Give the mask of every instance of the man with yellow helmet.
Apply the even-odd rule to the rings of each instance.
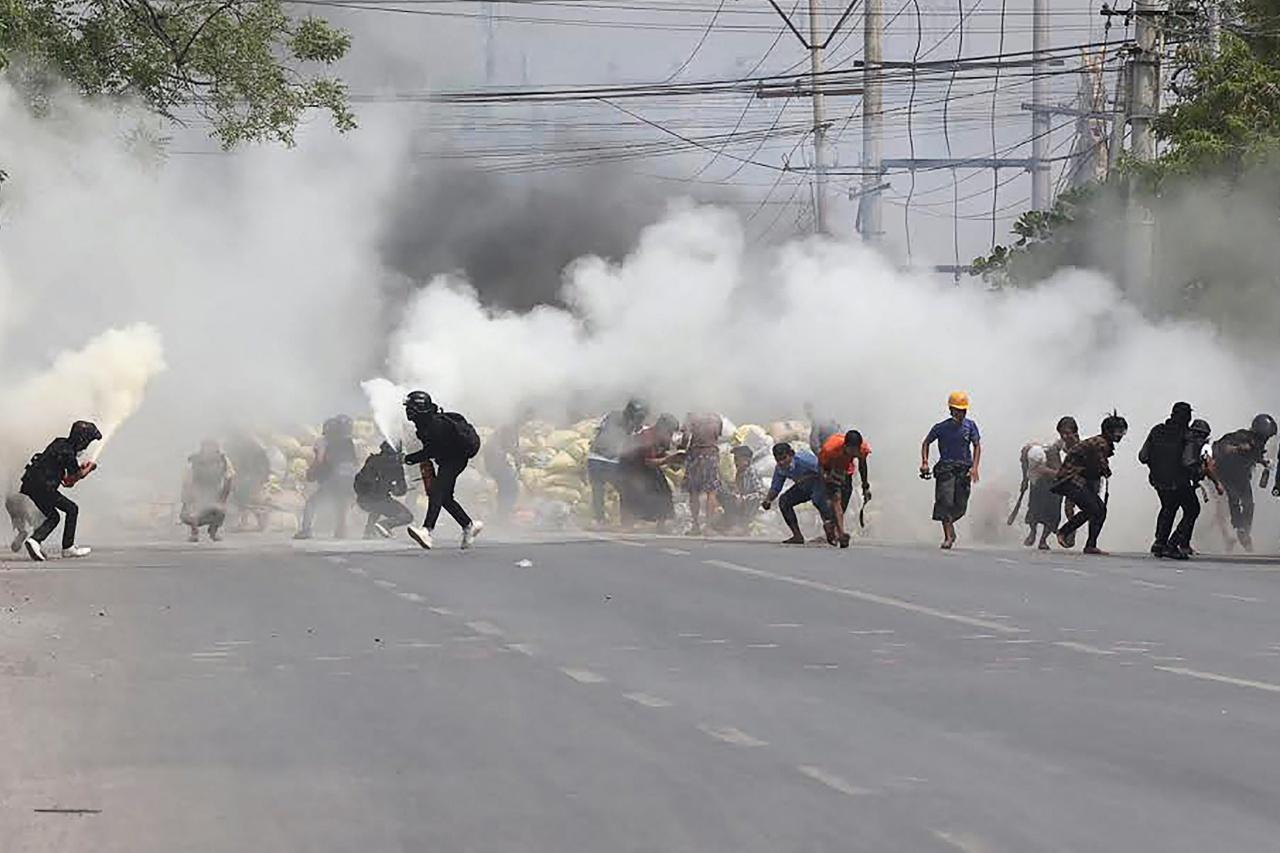
[[[935,479],[935,499],[932,518],[942,524],[944,536],[941,548],[952,549],[956,539],[954,523],[965,515],[972,483],[978,482],[981,453],[980,432],[976,423],[968,418],[970,403],[967,392],[955,391],[950,394],[948,402],[951,417],[934,425],[922,442],[920,472],[922,479]],[[931,471],[929,463],[930,447],[936,440],[940,458]]]

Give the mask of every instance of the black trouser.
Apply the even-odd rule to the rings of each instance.
[[[799,529],[795,507],[807,502],[813,502],[825,524],[834,520],[825,485],[821,479],[815,476],[800,482],[796,482],[782,494],[778,501],[779,510],[788,527],[794,532]]]
[[[425,527],[433,531],[442,508],[464,529],[471,525],[472,520],[454,496],[457,479],[467,466],[468,460],[439,460],[436,465],[437,470],[429,491]]]
[[[1157,519],[1153,551],[1162,551],[1169,545],[1177,547],[1189,547],[1194,527],[1201,508],[1193,484],[1184,483],[1172,488],[1156,488],[1161,506]],[[1172,527],[1179,508],[1182,510],[1182,517],[1175,531]]]
[[[60,520],[59,510],[65,515],[62,540],[62,546],[65,550],[74,546],[78,516],[78,505],[56,489],[32,487],[24,485],[20,491],[28,496],[44,516],[44,520],[31,535],[38,542],[43,542],[57,526]]]
[[[1251,532],[1254,514],[1254,502],[1252,477],[1253,467],[1249,465],[1229,464],[1219,464],[1218,469],[1219,477],[1226,492],[1232,525],[1234,529],[1247,535]]]
[[[1107,507],[1095,486],[1068,480],[1054,486],[1054,492],[1063,496],[1075,506],[1076,512],[1070,516],[1058,531],[1059,535],[1070,536],[1087,523],[1088,531],[1087,547],[1095,547],[1107,516]]]
[[[411,523],[413,519],[413,513],[402,503],[389,495],[382,497],[357,497],[357,505],[368,514],[365,530],[366,535],[374,533],[374,525],[381,521],[388,530]]]
[[[605,520],[605,485],[611,485],[616,489],[621,491],[618,484],[619,470],[619,464],[614,461],[601,459],[589,458],[587,462],[587,472],[592,494],[592,511],[594,520],[602,524]]]

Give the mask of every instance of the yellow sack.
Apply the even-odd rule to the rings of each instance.
[[[571,504],[579,503],[582,499],[582,491],[556,486],[545,489],[543,493],[545,497]]]
[[[550,473],[558,473],[577,470],[582,466],[571,455],[562,451],[556,454],[545,467],[545,470]]]
[[[547,444],[552,447],[559,449],[565,449],[578,441],[580,437],[575,431],[569,430],[554,430],[547,438]]]
[[[576,472],[558,472],[547,477],[542,482],[543,488],[552,487],[561,487],[573,489],[581,489],[585,484],[583,478]]]

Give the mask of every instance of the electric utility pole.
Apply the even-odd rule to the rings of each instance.
[[[883,171],[882,163],[883,71],[883,0],[864,0],[864,51],[862,119],[863,153],[862,163],[863,173],[859,198],[859,231],[864,240],[877,241],[882,233],[881,190]]]
[[[1032,209],[1039,211],[1047,210],[1053,202],[1050,196],[1050,169],[1049,164],[1051,117],[1046,109],[1047,72],[1046,55],[1049,37],[1049,23],[1048,0],[1033,0],[1033,39],[1032,122]]]
[[[827,155],[825,111],[825,101],[821,83],[823,71],[823,43],[820,35],[821,21],[821,0],[809,0],[809,48],[811,64],[811,94],[814,148],[814,223],[815,233],[828,234],[829,218],[827,188]]]
[[[1156,0],[1134,0],[1133,13],[1135,20],[1135,46],[1129,66],[1128,81],[1129,85],[1128,120],[1130,128],[1130,152],[1135,161],[1145,163],[1154,161],[1156,153],[1152,124],[1159,111],[1160,89],[1159,11]],[[1130,254],[1126,284],[1139,302],[1149,302],[1152,295],[1154,251],[1154,216],[1144,203],[1137,175],[1130,178],[1129,207]]]

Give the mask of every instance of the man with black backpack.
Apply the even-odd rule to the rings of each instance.
[[[358,507],[369,513],[363,537],[369,539],[379,536],[390,539],[393,528],[410,524],[414,514],[396,498],[404,496],[407,492],[402,454],[390,442],[383,441],[378,453],[371,454],[354,478],[353,485]]]
[[[67,437],[56,438],[41,452],[32,457],[22,476],[20,493],[26,495],[45,518],[23,543],[30,557],[37,562],[46,560],[42,544],[59,523],[63,523],[62,556],[70,558],[84,557],[90,553],[90,548],[75,545],[79,506],[59,491],[60,488],[70,488],[97,468],[94,461],[79,462],[78,456],[93,442],[103,437],[95,423],[81,420],[73,423]]]
[[[416,433],[423,446],[420,450],[405,457],[405,465],[418,465],[422,467],[424,486],[428,494],[428,508],[423,528],[411,525],[407,529],[409,536],[425,550],[433,547],[432,535],[441,510],[447,511],[463,530],[461,548],[470,548],[483,528],[482,522],[472,520],[455,497],[456,482],[471,460],[479,453],[481,443],[476,429],[459,413],[442,411],[425,391],[412,391],[404,401],[406,416],[414,425]]]
[[[1240,544],[1247,552],[1252,552],[1253,544],[1251,535],[1255,509],[1253,473],[1256,466],[1260,464],[1265,468],[1263,488],[1269,475],[1266,447],[1268,441],[1277,434],[1277,423],[1271,415],[1262,412],[1254,418],[1249,428],[1234,431],[1221,436],[1212,446],[1212,452],[1219,476],[1226,490],[1231,523]]]
[[[1194,472],[1183,463],[1189,437],[1188,431],[1192,420],[1192,406],[1185,402],[1178,402],[1173,407],[1169,418],[1151,429],[1138,454],[1138,460],[1149,468],[1149,482],[1156,491],[1160,502],[1151,552],[1157,558],[1187,559],[1189,555],[1182,543],[1189,545],[1194,525],[1201,509],[1195,491]],[[1180,509],[1182,517],[1175,534],[1174,521]]]

